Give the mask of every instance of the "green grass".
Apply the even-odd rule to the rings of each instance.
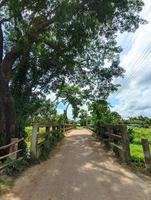
[[[143,150],[142,145],[134,144],[130,144],[130,150],[132,159],[138,158],[139,159],[143,161],[144,159]]]
[[[141,143],[141,139],[148,139],[148,140],[150,144],[150,151],[151,149],[151,127],[149,128],[138,127],[134,127],[133,129],[135,133],[134,135],[134,139],[132,143],[131,145],[130,143],[130,149],[132,161],[137,165],[140,166],[144,166],[144,156],[143,149]]]
[[[138,127],[134,127],[133,129],[135,132],[135,137],[133,141],[133,143],[137,144],[141,144],[141,139],[146,138],[144,139],[148,139],[150,144],[151,144],[151,127],[149,128]]]
[[[28,127],[26,127],[25,130],[27,132],[28,136],[31,136],[32,134],[32,126]],[[40,127],[39,129],[39,133],[45,133],[45,128],[44,127]]]

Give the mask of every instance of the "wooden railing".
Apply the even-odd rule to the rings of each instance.
[[[60,132],[64,132],[64,133],[71,129],[75,128],[75,125],[73,124],[63,124],[65,125],[59,124],[33,124],[32,138],[31,151],[33,157],[38,158],[40,154],[41,150],[41,146],[44,142],[44,141],[48,139],[50,135],[54,133],[56,131]],[[45,133],[40,134],[39,129],[41,127],[45,128]]]
[[[75,128],[75,125],[73,124],[64,124],[66,125],[58,124],[34,124],[33,127],[31,142],[31,154],[35,156],[34,157],[38,158],[39,154],[40,154],[40,150],[41,146],[45,140],[47,140],[51,134],[56,131],[59,132],[64,132],[64,133],[73,128]],[[24,138],[19,138],[21,139],[16,138],[12,138],[11,141],[11,143],[0,147],[0,152],[8,149],[8,150],[6,155],[0,156],[0,170],[7,166],[5,165],[7,164],[3,164],[3,160],[7,159],[8,158],[14,161],[18,159],[17,157],[18,153],[22,151],[22,149],[18,149],[18,143],[24,140]],[[40,133],[39,128],[41,127],[45,127],[45,131],[44,133]]]
[[[123,125],[111,125],[109,124],[105,125],[99,124],[101,125],[98,125],[96,130],[96,134],[101,140],[105,145],[106,147],[111,148],[114,153],[121,158],[122,161],[128,164],[131,162],[130,152],[129,141],[128,137],[127,126]],[[93,130],[93,128],[91,125],[90,129]]]
[[[94,125],[89,124],[85,127],[88,129],[92,131],[95,131]]]
[[[9,159],[13,161],[16,160],[17,160],[17,154],[22,151],[22,149],[18,149],[18,145],[22,140],[23,142],[24,138],[19,138],[21,139],[16,138],[12,138],[11,141],[11,143],[0,147],[0,153],[3,149],[4,150],[8,149],[8,153],[6,155],[0,156],[0,162],[4,160],[9,158]],[[7,166],[9,164],[5,164],[1,163],[0,166],[0,170],[1,170]]]

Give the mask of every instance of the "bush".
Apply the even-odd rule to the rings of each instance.
[[[131,159],[135,166],[140,167],[144,167],[145,166],[144,161],[142,158],[132,156]]]
[[[12,176],[20,174],[25,168],[29,166],[29,164],[28,160],[22,158],[22,159],[15,160],[15,161],[10,160],[6,161],[8,162],[8,166],[6,167],[5,172],[7,175]]]
[[[144,128],[149,128],[149,124],[144,124]]]
[[[44,142],[42,145],[42,149],[40,157],[40,160],[44,160],[48,159],[49,155],[49,154],[54,147],[57,143],[58,142],[62,139],[64,138],[64,134],[61,132],[55,132],[57,131],[53,132],[51,136],[46,140]]]
[[[27,155],[27,151],[26,153],[23,157],[17,160],[13,161],[9,159],[3,164],[7,164],[7,167],[5,169],[5,174],[9,175],[10,176],[15,176],[20,174],[23,170],[29,166],[33,165],[34,164],[38,164],[40,161],[48,159],[50,151],[52,150],[57,143],[58,142],[64,137],[63,133],[54,131],[52,134],[48,139],[44,141],[42,145],[42,149],[40,157],[40,159],[36,159],[34,160]]]
[[[132,143],[134,139],[135,135],[135,133],[133,129],[132,128],[128,128],[128,132],[129,142]]]

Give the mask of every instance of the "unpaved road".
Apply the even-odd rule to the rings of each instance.
[[[99,143],[95,142],[88,130],[74,130],[69,134],[50,156],[50,159],[39,165],[30,168],[24,172],[20,178],[18,178],[11,192],[5,196],[0,198],[3,200],[151,200],[151,184],[150,179],[142,178],[137,176],[117,163],[114,159],[101,149]]]

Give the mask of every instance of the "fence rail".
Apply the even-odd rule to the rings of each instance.
[[[16,151],[15,151],[4,156],[2,156],[1,155],[0,160],[2,160],[15,154],[23,150],[21,149]]]
[[[7,149],[9,147],[14,145],[15,144],[20,142],[24,140],[24,138],[18,139],[17,137],[17,140],[13,142],[10,143],[10,144],[2,146],[1,148],[0,146],[0,150]]]
[[[33,157],[38,158],[40,155],[41,150],[41,146],[44,142],[44,141],[48,139],[51,134],[56,131],[61,132],[65,132],[73,128],[75,128],[75,125],[73,124],[33,124],[32,141],[31,148],[31,152]],[[39,132],[39,128],[41,127],[45,127],[45,133],[41,134]],[[38,141],[41,140],[43,141]]]
[[[13,161],[18,160],[17,156],[20,151],[21,153],[22,149],[18,149],[18,144],[22,141],[24,141],[24,138],[19,138],[21,139],[16,138],[12,138],[11,141],[11,143],[0,147],[0,153],[3,150],[8,149],[8,153],[4,155],[0,156],[0,163],[1,161],[0,167],[0,171],[1,171],[10,164],[3,162],[4,161],[9,158],[12,161],[10,162],[15,162]]]
[[[75,125],[73,124],[52,124],[49,123],[45,124],[33,124],[33,128],[31,140],[31,152],[36,158],[40,155],[39,154],[41,146],[42,143],[46,140],[47,140],[50,135],[54,133],[53,132],[57,131],[61,132],[65,132],[75,127]],[[22,151],[22,149],[18,149],[18,144],[22,141],[24,141],[24,138],[12,138],[11,141],[11,143],[0,147],[0,152],[6,149],[7,150],[8,148],[8,153],[0,156],[0,170],[4,169],[8,164],[2,161],[8,158],[10,158],[12,161],[13,162],[18,159],[20,159],[21,158],[17,158],[18,153]],[[45,127],[45,133],[39,133],[39,128],[41,127]],[[43,141],[40,141],[41,140]]]
[[[128,164],[131,162],[130,153],[129,141],[128,136],[127,127],[124,125],[113,125],[109,124],[103,125],[104,124],[100,124],[97,126],[96,133],[97,135],[105,145],[106,147],[111,148],[113,152],[115,152],[116,155],[120,157],[122,161]],[[87,127],[91,130],[94,130],[93,126],[91,125]]]

